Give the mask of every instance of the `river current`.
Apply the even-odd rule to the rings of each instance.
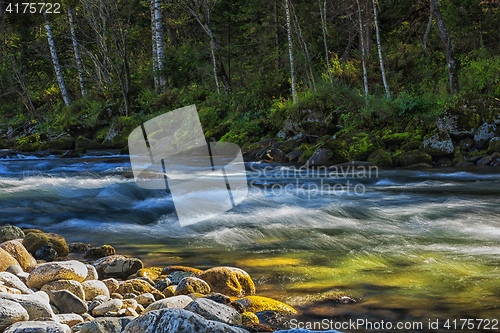
[[[425,331],[429,320],[440,320],[440,327],[449,319],[500,319],[500,168],[408,170],[372,170],[362,173],[330,174],[324,170],[314,171],[295,170],[293,166],[250,162],[245,163],[250,186],[247,198],[239,205],[218,217],[185,227],[179,226],[170,192],[163,190],[149,190],[138,187],[131,176],[131,167],[128,156],[107,155],[69,159],[5,154],[0,160],[0,225],[9,224],[59,233],[69,241],[80,241],[96,245],[111,244],[120,253],[139,257],[149,266],[185,265],[203,269],[219,265],[239,267],[248,271],[255,281],[258,295],[273,297],[299,308],[302,314],[299,320],[318,321],[325,319],[337,321],[357,320],[422,322]],[[358,302],[347,304],[336,301],[341,292],[351,296]]]

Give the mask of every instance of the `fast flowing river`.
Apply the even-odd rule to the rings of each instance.
[[[179,227],[171,194],[164,190],[149,190],[138,187],[130,176],[131,166],[127,156],[89,156],[73,159],[5,155],[0,160],[0,225],[13,224],[61,234],[69,241],[81,241],[96,245],[111,244],[120,253],[139,257],[149,266],[186,265],[203,269],[219,265],[239,267],[249,272],[255,281],[258,295],[273,297],[299,308],[302,314],[299,320],[318,321],[325,319],[336,321],[356,320],[422,322],[425,332],[429,321],[439,320],[440,329],[448,320],[473,319],[500,320],[500,168],[410,170],[383,170],[336,176],[322,172],[295,172],[291,166],[250,162],[245,164],[251,186],[248,197],[234,209],[210,220],[185,227]],[[343,305],[324,297],[344,292],[355,298],[357,303]]]

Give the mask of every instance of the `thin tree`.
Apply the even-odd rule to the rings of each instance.
[[[72,10],[71,6],[68,6],[68,14],[70,26],[71,39],[73,44],[74,52],[79,76],[79,80],[82,96],[86,95],[85,85],[84,84],[84,78],[83,76],[84,70],[80,55],[79,53],[78,44],[76,37],[75,27],[74,22]]]
[[[163,24],[162,15],[161,0],[154,0],[155,27],[154,31],[155,35],[156,48],[157,56],[157,64],[158,66],[160,91],[162,92],[166,89],[167,81],[164,73],[165,65],[164,39],[163,36]]]
[[[428,23],[423,37],[421,41],[422,47],[423,50],[427,57],[431,57],[431,55],[427,48],[427,42],[428,36],[430,32],[433,20],[433,7],[431,2],[430,5],[430,11]]]
[[[150,4],[151,16],[152,41],[152,45],[153,71],[154,81],[155,91],[160,91],[160,81],[158,75],[158,56],[156,39],[157,33],[156,35],[155,12],[155,0],[151,0]]]
[[[45,21],[45,27],[46,31],[52,60],[57,79],[61,92],[64,101],[67,106],[71,106],[71,100],[68,93],[62,73],[61,67],[59,63],[55,44],[51,29],[50,22],[49,18],[45,10],[43,14]]]
[[[219,45],[215,37],[211,28],[211,17],[214,8],[220,0],[178,0],[190,14],[196,19],[210,39],[211,53],[214,71],[214,77],[218,93],[221,93],[221,89],[227,95],[229,94],[230,86],[229,78],[225,70],[220,52]]]
[[[372,0],[373,9],[374,17],[374,21],[376,32],[376,36],[378,52],[380,66],[384,87],[386,92],[386,96],[389,100],[390,98],[390,92],[389,87],[387,83],[382,54],[379,29],[377,17],[376,3],[375,0]]]
[[[363,74],[364,88],[366,100],[367,104],[368,102],[368,93],[369,95],[368,86],[367,76],[366,63],[365,49],[364,40],[364,36],[362,18],[360,5],[358,0],[356,0],[358,9],[358,19],[359,23],[361,47],[362,55],[362,62]]]
[[[433,12],[436,20],[440,37],[444,45],[445,49],[447,63],[447,67],[450,89],[452,95],[459,93],[459,85],[456,64],[450,39],[446,28],[441,15],[439,5],[439,0],[430,0],[433,8]]]
[[[294,69],[293,48],[292,37],[291,20],[290,15],[289,0],[285,0],[285,6],[287,21],[287,30],[289,49],[290,64],[291,70],[290,72],[291,74],[292,96],[294,104],[296,101],[296,97],[295,76]]]
[[[322,28],[323,35],[323,39],[325,51],[325,59],[326,61],[328,74],[331,82],[333,85],[333,80],[332,73],[329,60],[329,55],[326,36],[327,36],[326,17],[327,9],[326,4],[327,6],[327,0],[323,0],[323,9],[322,7],[321,0],[318,0],[320,12]]]

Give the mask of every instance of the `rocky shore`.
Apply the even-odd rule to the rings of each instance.
[[[286,332],[313,332],[308,330],[290,329],[290,320],[299,312],[291,306],[270,298],[257,296],[254,282],[248,273],[236,267],[215,267],[205,270],[182,266],[154,267],[146,268],[139,258],[129,258],[115,253],[115,249],[109,245],[97,247],[82,243],[66,243],[65,237],[52,233],[45,233],[37,229],[23,229],[13,226],[3,226],[0,230],[0,332],[11,333],[67,333],[71,332],[92,333],[184,333],[205,332],[209,333]]]

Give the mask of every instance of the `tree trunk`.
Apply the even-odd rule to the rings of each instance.
[[[155,13],[155,0],[151,0],[151,5],[150,3],[151,11],[151,17],[152,39],[152,45],[153,53],[152,51],[153,63],[153,69],[154,81],[155,91],[158,92],[160,91],[160,83],[158,75],[158,56],[156,38],[156,34]]]
[[[167,86],[167,82],[164,71],[165,69],[165,58],[164,47],[163,28],[163,24],[161,10],[161,0],[155,0],[155,21],[156,43],[156,48],[158,57],[158,66],[160,86],[161,91],[163,92]]]
[[[367,98],[369,93],[368,90],[367,73],[366,66],[364,38],[361,10],[359,3],[359,1],[357,0],[358,10],[358,15],[360,34],[361,47],[362,55],[362,59],[363,77],[364,85],[365,97]],[[368,99],[366,99],[366,100],[368,104]]]
[[[433,16],[433,7],[431,3],[430,6],[430,10],[429,19],[421,44],[422,44],[422,48],[427,57],[431,57],[431,56],[427,48],[427,42],[428,36],[430,32],[432,24]]]
[[[459,93],[459,85],[457,73],[456,64],[450,39],[449,40],[449,35],[442,19],[439,7],[439,0],[430,0],[433,7],[434,16],[435,16],[439,31],[440,36],[445,48],[447,64],[448,78],[449,76],[450,91],[452,95]]]
[[[376,32],[376,37],[380,66],[383,82],[386,93],[387,98],[390,99],[390,94],[389,87],[387,83],[385,70],[383,60],[381,46],[380,40],[379,25],[378,27],[377,13],[375,0],[372,0],[373,9],[374,15],[374,21]]]
[[[329,55],[326,35],[327,37],[326,18],[326,8],[327,2],[328,1],[324,0],[323,7],[324,7],[322,10],[321,1],[322,0],[318,0],[320,10],[321,22],[322,24],[323,38],[325,50],[325,59],[326,61],[328,74],[331,82],[333,85],[333,81],[331,69],[329,61]]]
[[[289,47],[290,64],[291,68],[291,75],[292,95],[293,101],[295,104],[296,100],[296,95],[295,78],[294,67],[293,50],[292,37],[291,24],[290,13],[289,4],[289,0],[285,0],[285,6],[287,21],[287,31]]]
[[[279,71],[280,63],[280,54],[279,35],[278,15],[278,3],[277,5],[278,0],[274,0],[274,16],[275,34],[275,38],[276,58],[276,65],[275,63],[276,69],[276,73],[280,72]]]
[[[66,87],[62,73],[61,67],[58,60],[56,49],[52,33],[51,31],[50,22],[47,14],[44,12],[45,23],[45,27],[46,31],[53,64],[56,74],[57,79],[62,95],[64,101],[67,106],[71,105],[71,101],[68,93]]]
[[[86,92],[84,84],[84,79],[83,75],[84,71],[83,65],[81,60],[79,52],[78,47],[74,25],[73,15],[72,13],[72,9],[69,5],[68,8],[68,14],[70,26],[70,29],[71,37],[73,45],[77,67],[79,75],[79,79],[82,96],[86,96]]]

